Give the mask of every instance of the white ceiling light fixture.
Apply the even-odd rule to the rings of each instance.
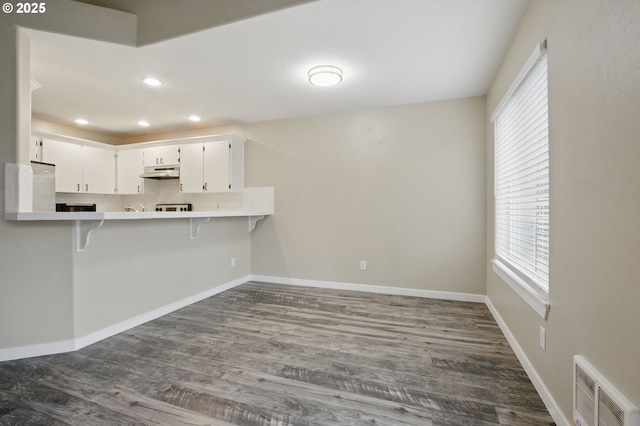
[[[149,121],[141,120],[137,122],[138,125],[142,127],[149,127],[150,125]]]
[[[142,82],[147,85],[150,86],[156,87],[161,86],[163,85],[163,81],[160,80],[160,79],[153,77],[144,77],[143,79],[142,77]]]
[[[322,66],[318,66],[310,69],[308,73],[308,78],[310,83],[317,86],[322,86],[324,87],[337,85],[342,81],[342,77],[343,73],[341,69],[334,66],[324,65]]]
[[[88,120],[87,120],[83,118],[78,118],[74,120],[75,123],[81,125],[85,125],[89,124]]]
[[[191,121],[194,122],[199,122],[203,119],[200,116],[196,115],[191,115],[187,118]]]

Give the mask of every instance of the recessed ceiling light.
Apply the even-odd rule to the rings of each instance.
[[[86,120],[87,119],[82,118],[78,118],[74,120],[74,122],[81,125],[86,125],[90,123]]]
[[[202,120],[202,118],[196,115],[191,115],[187,118],[191,121],[194,122],[198,122]]]
[[[150,86],[159,86],[163,85],[163,82],[160,80],[154,77],[144,77],[146,78],[142,78],[143,83]]]
[[[308,78],[310,83],[318,86],[331,86],[339,84],[342,80],[342,76],[343,74],[341,69],[337,67],[333,66],[318,66],[309,70],[308,74]]]
[[[149,122],[144,120],[141,120],[137,122],[138,125],[143,127],[147,127],[151,125],[150,124]]]

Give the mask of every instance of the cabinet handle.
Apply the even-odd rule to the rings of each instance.
[[[138,185],[137,188],[137,192],[140,193],[140,185]]]
[[[85,192],[88,192],[88,184],[85,184]]]
[[[77,187],[77,192],[80,192],[80,185],[78,182]]]
[[[208,183],[205,183],[203,187],[204,190],[207,191],[208,191]]]
[[[159,165],[159,159],[157,158],[155,159],[156,165]]]
[[[183,191],[183,185],[181,182],[180,187],[180,191]]]
[[[160,158],[160,164],[163,165],[164,163],[163,162],[163,158]]]

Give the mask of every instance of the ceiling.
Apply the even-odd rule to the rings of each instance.
[[[292,6],[316,0],[150,0],[73,0],[77,2],[90,4],[133,14],[137,16],[137,45],[144,45],[209,28],[214,27]]]
[[[84,117],[91,123],[86,128],[122,137],[201,127],[247,123],[336,112],[461,98],[486,94],[528,5],[527,0],[318,0],[243,19],[237,17],[220,22],[217,26],[138,47],[126,46],[31,30],[32,77],[42,86],[32,93],[33,116],[72,125],[75,118]],[[314,66],[328,64],[340,67],[344,74],[342,83],[333,87],[317,87],[308,83],[307,71]],[[163,79],[164,85],[154,88],[143,85],[140,78],[151,75]],[[203,122],[195,124],[186,119],[191,114],[201,115]],[[136,124],[138,120],[147,120],[152,125],[143,129]]]

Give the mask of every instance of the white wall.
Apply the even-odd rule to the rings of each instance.
[[[248,141],[246,147],[246,179],[249,186],[274,186],[276,190],[276,214],[252,238],[253,274],[291,278],[341,282],[464,293],[484,294],[485,195],[484,97],[259,123],[242,127]],[[367,271],[359,270],[359,260],[367,260]]]
[[[567,419],[571,419],[572,359],[573,354],[582,354],[633,402],[640,407],[640,331],[640,125],[640,2],[633,0],[607,1],[538,1],[533,2],[487,97],[488,171],[493,169],[493,135],[489,117],[536,43],[548,38],[551,203],[550,270],[550,315],[546,322],[535,314],[488,268],[487,278],[488,296],[546,385]],[[488,179],[487,254],[489,260],[493,253],[493,236],[492,179]],[[547,350],[543,351],[538,345],[539,326],[547,329]]]

